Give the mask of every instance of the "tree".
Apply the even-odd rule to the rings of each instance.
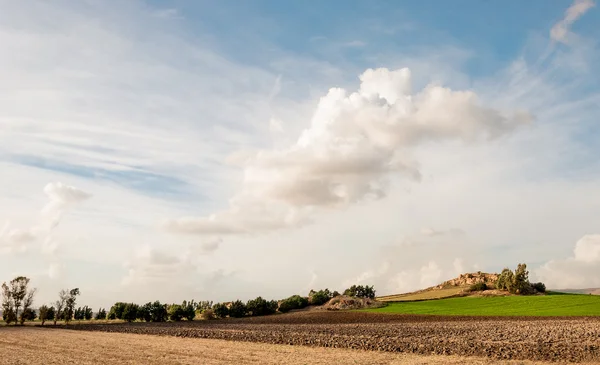
[[[12,298],[12,294],[10,289],[6,283],[3,283],[2,288],[2,301],[3,319],[9,326],[12,321],[16,323],[17,319],[14,308],[14,304]]]
[[[194,300],[187,302],[184,300],[181,306],[182,308],[183,313],[183,317],[190,321],[194,320],[196,314],[195,310],[196,312],[197,303],[194,302]]]
[[[268,301],[259,296],[255,299],[248,301],[246,305],[246,310],[249,315],[254,316],[259,316],[272,314],[276,312],[277,308],[277,301]]]
[[[152,320],[152,311],[151,313],[152,303],[150,302],[138,307],[137,319],[144,321],[149,322]]]
[[[99,308],[99,309],[94,318],[94,319],[99,320],[105,320],[107,317],[107,313],[105,309],[103,308]]]
[[[324,304],[328,301],[333,297],[331,292],[327,289],[323,290],[315,291],[311,290],[308,297],[309,299],[309,304],[312,305],[320,305]]]
[[[168,313],[166,304],[161,304],[160,301],[155,301],[155,302],[151,304],[150,308],[151,320],[154,322],[164,322],[166,321],[168,317]]]
[[[91,320],[93,316],[93,312],[91,308],[86,305],[83,309],[84,313],[84,319],[87,320]]]
[[[127,304],[122,302],[117,302],[110,308],[108,316],[109,319],[122,319],[124,309]]]
[[[294,295],[280,302],[279,305],[278,310],[283,313],[289,312],[290,310],[299,309],[305,308],[308,304],[308,298],[302,297],[298,295]]]
[[[36,290],[35,288],[31,289],[28,287],[30,280],[29,278],[23,276],[19,276],[10,281],[9,284],[3,283],[2,288],[2,294],[3,298],[2,302],[3,312],[3,316],[6,322],[10,323],[19,321],[22,326],[25,321],[32,317],[32,312],[31,308]],[[20,316],[19,314],[19,309],[22,308]]]
[[[66,298],[65,306],[63,318],[64,318],[66,324],[68,324],[73,317],[75,308],[76,300],[76,296],[80,294],[80,292],[78,288],[74,288],[76,289],[73,289],[68,292],[68,296]]]
[[[169,319],[172,321],[181,321],[183,318],[185,313],[181,305],[177,304],[173,304],[168,307],[168,311]]]
[[[225,304],[221,303],[217,303],[212,306],[212,310],[213,310],[216,317],[219,318],[224,318],[228,316],[229,314],[229,309]]]
[[[123,311],[122,315],[122,319],[128,321],[126,322],[131,322],[136,320],[138,313],[138,305],[137,305],[133,303],[127,303],[124,308]]]
[[[229,316],[235,318],[240,318],[245,316],[247,311],[246,306],[241,300],[237,300],[233,302],[232,302],[230,307],[229,310]]]
[[[367,298],[374,299],[376,291],[375,292],[374,286],[370,286],[366,285],[365,286],[359,285],[352,285],[352,286],[344,291],[344,295],[361,298]]]
[[[64,311],[68,297],[69,297],[69,293],[68,291],[63,289],[59,293],[59,298],[55,303],[56,312],[54,320],[54,325],[56,325],[57,321],[57,320],[65,318],[64,317]]]
[[[43,305],[38,308],[39,316],[39,318],[41,322],[42,327],[47,319],[48,321],[48,313],[50,309],[51,308],[46,305]]]

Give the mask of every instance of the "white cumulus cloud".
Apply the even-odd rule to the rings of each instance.
[[[533,272],[537,279],[545,283],[547,287],[556,289],[600,287],[600,234],[591,234],[583,237],[576,242],[573,252],[573,256],[565,259],[558,259],[549,261]]]
[[[350,93],[340,88],[333,88],[321,98],[308,128],[304,130],[294,144],[284,149],[263,150],[245,158],[243,188],[231,199],[229,209],[206,217],[187,217],[168,221],[163,226],[170,231],[203,234],[233,234],[262,232],[301,225],[310,222],[310,209],[342,207],[368,199],[378,199],[386,196],[390,178],[400,175],[414,180],[420,180],[419,168],[411,153],[411,148],[428,141],[458,140],[468,142],[484,139],[495,139],[532,120],[528,113],[519,111],[501,111],[482,105],[473,91],[456,91],[433,84],[416,93],[411,91],[411,74],[408,69],[390,70],[382,68],[367,70],[360,77],[361,84],[358,91]]]

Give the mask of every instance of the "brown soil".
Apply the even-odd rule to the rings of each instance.
[[[494,364],[543,364],[531,362],[496,361],[488,359],[468,358],[452,356],[422,356],[416,355],[341,349],[314,348],[280,345],[237,342],[205,339],[190,339],[129,334],[93,332],[78,332],[58,329],[50,331],[46,329],[29,327],[13,328],[0,327],[0,364],[13,365],[38,364],[50,365],[61,364],[75,364],[79,365],[100,364],[112,365],[123,364],[147,364],[151,365],[190,364],[218,365],[233,364],[247,365],[252,364],[274,365],[279,364],[299,365],[310,364],[322,365],[329,364],[371,364],[375,365],[442,364],[448,365],[469,364],[483,365]]]
[[[509,359],[563,362],[600,361],[600,318],[519,318],[418,316],[347,312],[315,311],[235,320],[203,321],[172,323],[148,323],[81,325],[72,325],[71,329],[201,338],[321,347],[345,348],[405,353],[487,357],[494,359]]]

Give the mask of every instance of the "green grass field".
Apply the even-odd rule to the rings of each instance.
[[[600,296],[556,293],[551,293],[543,296],[519,296],[497,297],[463,297],[414,302],[399,302],[389,303],[387,307],[367,310],[371,312],[405,314],[454,315],[483,316],[600,316]]]

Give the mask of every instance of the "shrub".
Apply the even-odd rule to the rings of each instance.
[[[211,309],[204,309],[201,314],[201,318],[204,320],[211,320],[215,319],[215,314],[213,310]]]
[[[216,317],[220,318],[224,318],[228,316],[229,314],[229,309],[225,304],[221,303],[217,303],[212,306],[212,309]]]
[[[479,282],[470,286],[469,291],[473,292],[478,291],[483,291],[488,289],[487,285],[483,282]]]
[[[232,302],[230,307],[229,310],[229,316],[235,318],[240,318],[245,316],[247,311],[246,305],[241,301],[239,300],[235,300],[237,301]]]
[[[531,284],[532,288],[536,291],[540,293],[545,293],[546,291],[546,287],[544,283],[540,282],[536,283]]]
[[[272,314],[276,312],[277,308],[277,301],[267,301],[261,297],[257,297],[257,298],[253,300],[249,300],[246,305],[246,310],[250,315],[255,316],[259,316]]]
[[[289,312],[290,310],[299,309],[305,308],[308,304],[308,298],[302,297],[298,295],[294,295],[280,302],[278,310],[283,313]]]

